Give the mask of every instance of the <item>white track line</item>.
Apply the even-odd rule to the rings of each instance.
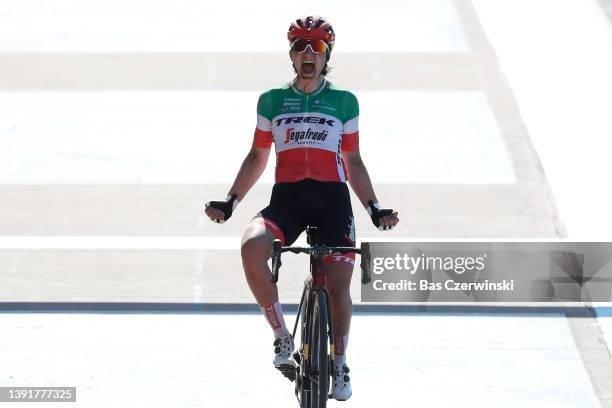
[[[102,250],[119,249],[140,249],[153,250],[157,249],[176,250],[235,250],[240,247],[241,237],[237,236],[213,237],[187,237],[165,236],[0,236],[0,249],[98,249]],[[400,238],[396,237],[365,237],[357,242],[369,242],[591,242],[587,240],[531,239],[518,238],[514,239],[437,239],[413,237]],[[294,245],[306,245],[305,239],[301,236]]]

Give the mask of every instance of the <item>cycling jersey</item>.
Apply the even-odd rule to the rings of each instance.
[[[325,79],[317,90],[308,94],[303,92],[290,83],[263,93],[259,98],[257,109],[257,125],[254,137],[254,146],[268,149],[274,141],[276,153],[276,168],[275,177],[276,183],[295,182],[308,178],[320,181],[336,181],[345,182],[347,178],[346,168],[340,151],[355,151],[358,147],[358,120],[359,110],[357,98],[350,92],[336,87]]]

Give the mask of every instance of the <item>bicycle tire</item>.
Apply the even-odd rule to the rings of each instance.
[[[300,317],[301,323],[301,345],[299,353],[300,357],[300,366],[296,381],[296,394],[299,400],[301,408],[311,408],[310,393],[310,385],[309,380],[306,375],[306,370],[307,362],[306,357],[308,357],[305,344],[309,344],[311,327],[310,326],[312,311],[309,289],[305,289],[304,296],[302,307],[302,312]],[[308,385],[304,384],[308,381]]]
[[[312,348],[309,354],[309,366],[312,374],[311,379],[311,385],[309,395],[310,408],[325,408],[328,398],[330,378],[329,373],[328,324],[328,314],[326,296],[325,291],[318,291],[314,300],[313,308],[311,317],[310,344]]]

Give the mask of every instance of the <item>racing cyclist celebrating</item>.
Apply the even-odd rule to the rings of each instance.
[[[325,77],[329,70],[328,64],[335,41],[335,33],[330,23],[318,16],[309,16],[292,21],[288,33],[290,49],[289,55],[296,75],[291,82],[263,93],[259,98],[257,108],[257,124],[252,145],[225,200],[206,202],[206,213],[211,220],[220,223],[228,220],[238,204],[263,173],[273,142],[276,150],[276,169],[270,204],[252,219],[242,237],[241,254],[247,282],[274,333],[275,358],[274,365],[282,371],[295,366],[293,359],[294,342],[285,323],[278,297],[277,286],[270,281],[271,272],[267,262],[271,254],[273,239],[280,239],[283,245],[291,245],[308,225],[317,226],[319,244],[330,246],[355,246],[355,228],[347,181],[368,212],[375,226],[382,230],[392,229],[399,222],[398,213],[380,208],[367,171],[359,152],[358,101],[352,93],[332,85]],[[349,291],[355,256],[334,254],[324,258],[334,331],[334,360],[332,388],[332,398],[341,401],[347,400],[352,394],[346,356],[352,310],[352,303]]]

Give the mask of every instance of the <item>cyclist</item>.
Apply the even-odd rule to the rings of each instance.
[[[257,108],[257,124],[252,145],[225,200],[206,202],[206,213],[211,220],[220,223],[228,220],[237,206],[265,169],[272,143],[276,151],[276,167],[275,180],[269,205],[251,220],[242,238],[241,254],[247,282],[274,333],[275,358],[274,365],[281,370],[296,366],[293,357],[294,343],[285,322],[278,298],[277,286],[270,282],[271,272],[267,264],[274,239],[280,239],[284,245],[291,245],[309,224],[317,226],[319,244],[331,246],[355,246],[355,228],[347,182],[369,213],[374,224],[382,230],[392,229],[399,221],[397,212],[380,208],[367,171],[359,152],[358,101],[352,93],[332,85],[325,77],[329,70],[328,63],[334,46],[335,34],[331,24],[319,16],[306,16],[291,23],[288,33],[290,48],[289,54],[296,76],[289,84],[266,91],[259,98]],[[352,392],[346,359],[352,304],[349,289],[354,263],[354,255],[330,255],[324,260],[334,329],[334,360],[332,388],[332,398],[342,401],[350,398]]]

